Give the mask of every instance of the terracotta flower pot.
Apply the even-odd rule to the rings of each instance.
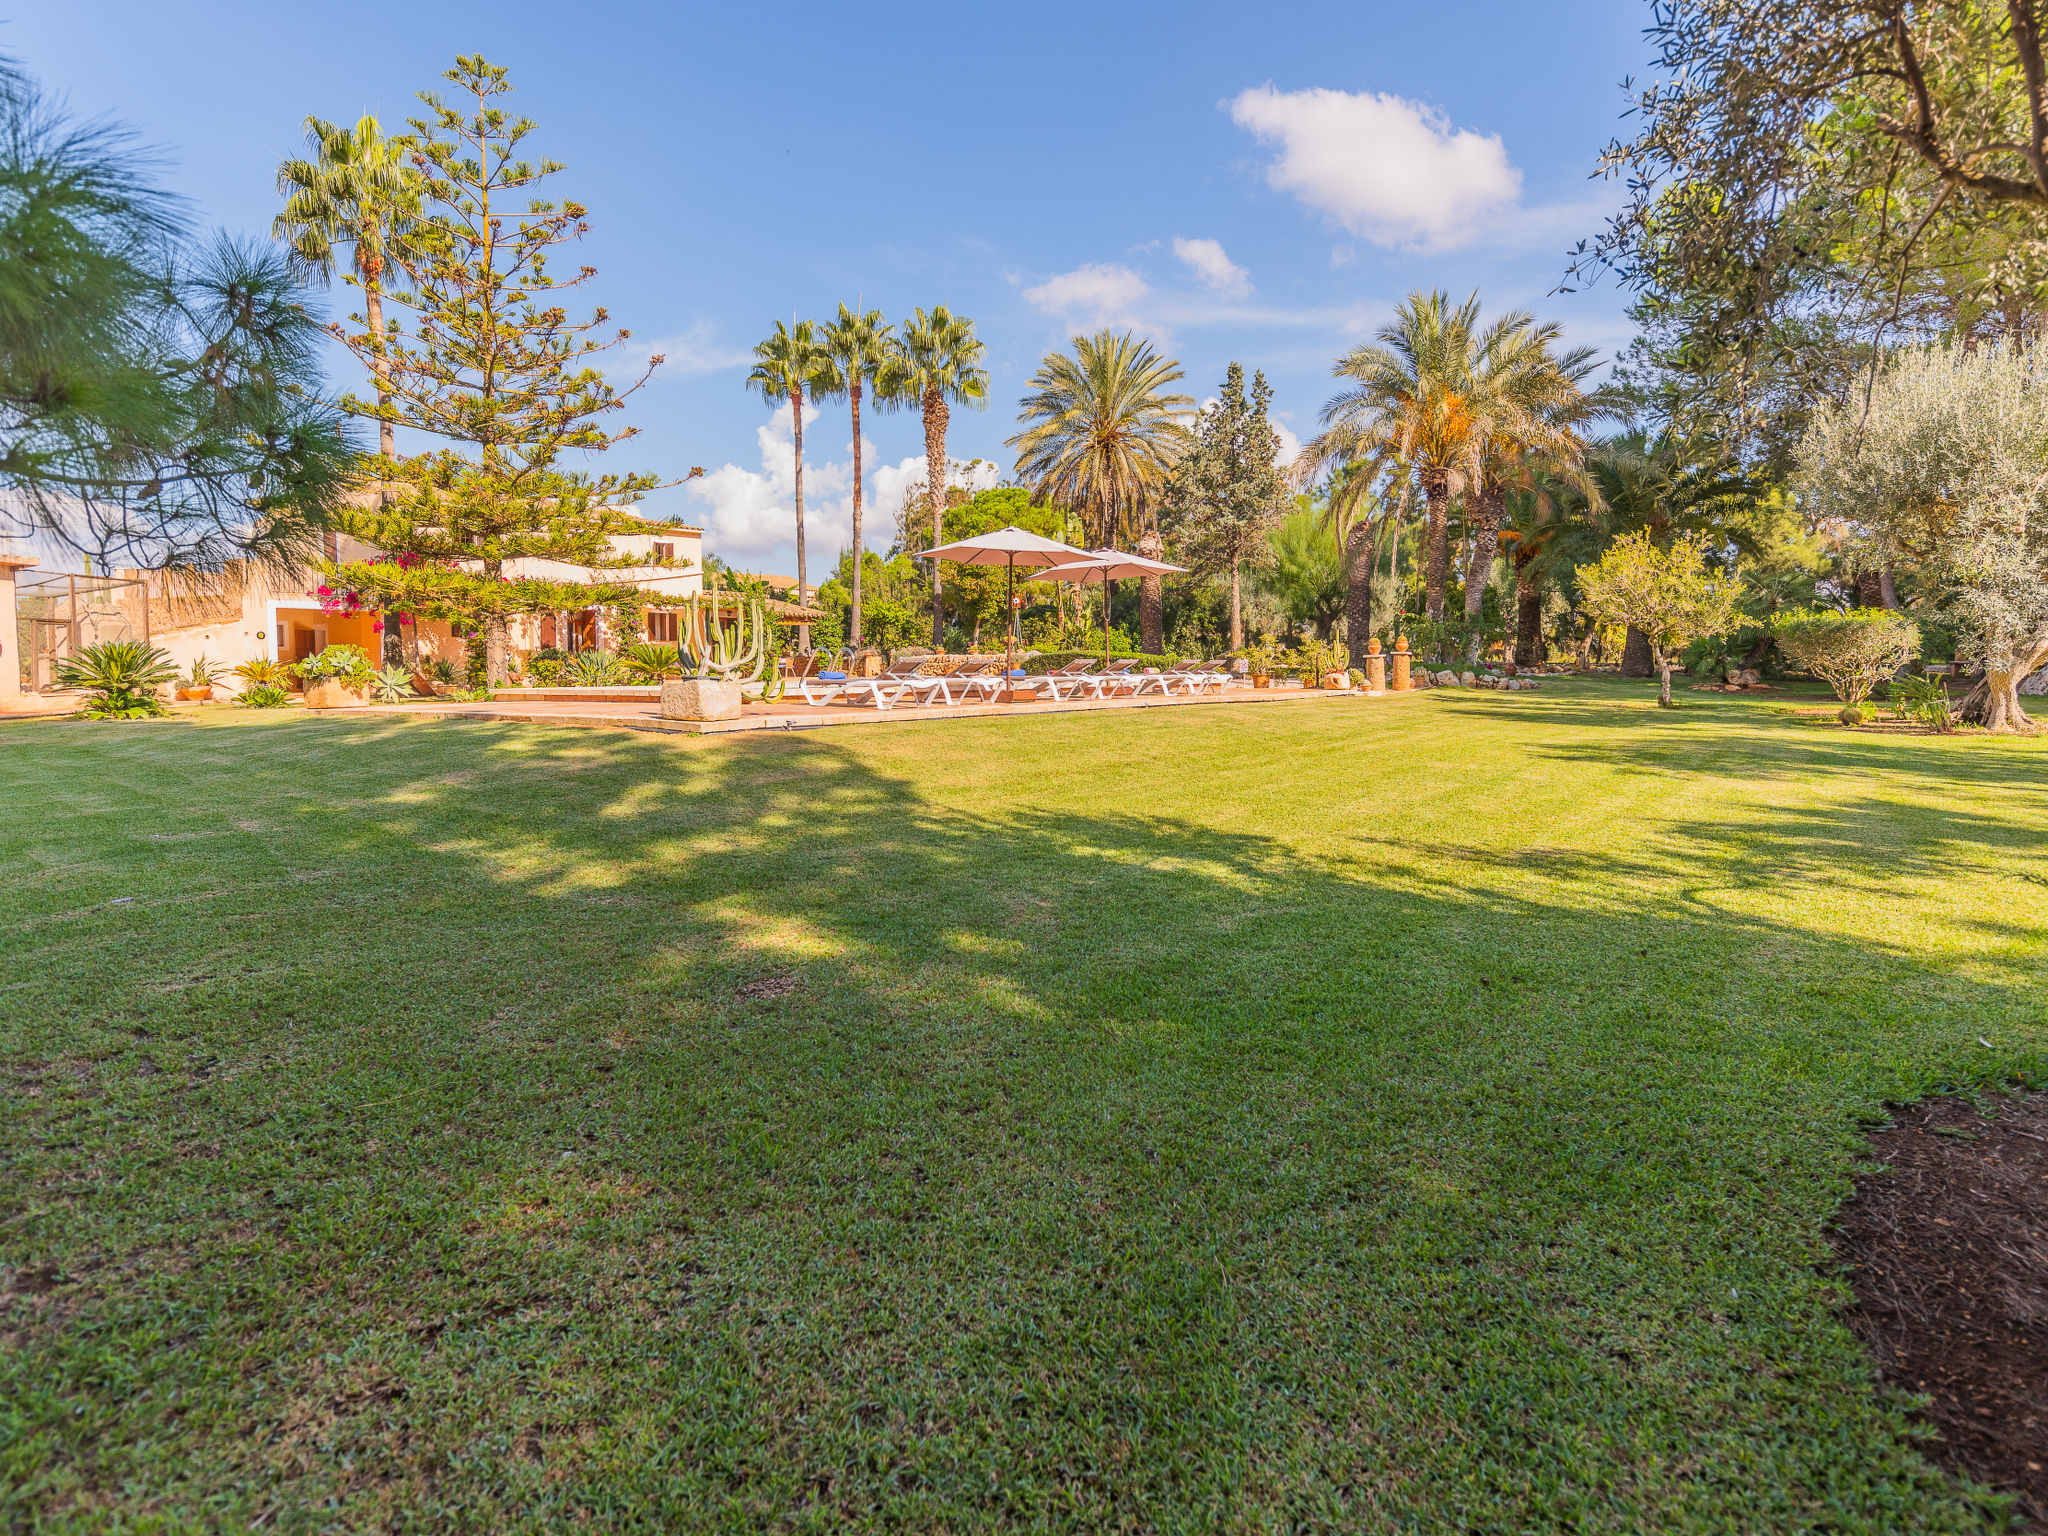
[[[1396,652],[1408,652],[1410,648],[1409,639],[1405,634],[1397,634],[1395,641]]]
[[[212,687],[208,686],[182,688],[176,689],[176,696],[179,700],[190,701],[203,701],[212,699]]]
[[[340,679],[330,678],[308,682],[304,694],[305,706],[312,709],[331,709],[363,706],[367,701],[366,691],[351,688]]]
[[[1255,689],[1266,689],[1271,687],[1272,679],[1270,674],[1255,673],[1251,675],[1252,684]]]
[[[1368,654],[1375,655],[1381,654],[1382,648],[1382,642],[1377,638],[1372,638],[1368,640],[1367,649]]]

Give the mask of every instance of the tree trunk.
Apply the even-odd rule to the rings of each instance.
[[[388,362],[383,357],[384,332],[380,275],[382,263],[373,254],[365,262],[364,286],[367,322],[373,339],[372,348],[373,371],[380,409],[388,409],[390,402]],[[394,501],[389,479],[395,455],[395,424],[379,415],[380,483],[379,506],[388,509]],[[382,647],[384,665],[388,667],[402,666],[405,662],[400,613],[388,610],[383,616]]]
[[[1372,575],[1376,562],[1376,548],[1369,519],[1359,518],[1353,525],[1347,537],[1345,554],[1347,581],[1345,631],[1349,666],[1362,670],[1366,667],[1367,644],[1372,635],[1371,594]]]
[[[1240,558],[1234,554],[1231,561],[1230,650],[1235,653],[1244,647],[1244,635],[1242,611],[1241,568]]]
[[[1422,477],[1428,517],[1428,549],[1425,579],[1426,617],[1434,624],[1443,620],[1449,558],[1448,482],[1446,474],[1440,470],[1426,470]]]
[[[796,588],[792,596],[797,603],[804,604],[807,571],[803,493],[803,449],[802,396],[800,388],[791,392],[794,459],[794,491],[796,554]],[[801,624],[798,628],[798,650],[806,653],[810,651],[809,627]]]
[[[2001,733],[2031,729],[2034,724],[2021,703],[2017,687],[2048,659],[2048,640],[2038,643],[2022,664],[2010,670],[1995,670],[1987,665],[1983,685],[1987,694],[1983,707],[1983,724],[1987,730]],[[1970,706],[1966,700],[1964,710]]]
[[[1659,698],[1660,707],[1672,707],[1671,683],[1672,659],[1660,648],[1655,648],[1655,663],[1660,681]]]
[[[1885,602],[1880,574],[1874,571],[1857,572],[1854,581],[1854,588],[1859,606],[1872,609],[1888,606]]]
[[[494,613],[485,619],[485,680],[488,687],[495,688],[504,686],[507,680],[506,663],[506,621],[503,615]],[[485,562],[484,573],[487,579],[494,582],[502,580],[502,563],[497,561]]]
[[[1517,616],[1514,658],[1518,667],[1534,667],[1543,664],[1541,621],[1543,594],[1541,584],[1533,576],[1533,558],[1523,558],[1518,549],[1516,558],[1517,594]]]
[[[850,396],[853,448],[854,482],[852,497],[852,530],[853,560],[851,573],[848,639],[849,646],[857,649],[861,644],[862,573],[863,555],[863,467],[861,440],[861,416],[862,388],[857,374],[851,379]]]
[[[1141,649],[1150,654],[1160,654],[1163,650],[1163,578],[1155,573],[1141,577],[1140,599]],[[1137,553],[1146,558],[1158,560],[1163,557],[1163,540],[1156,529],[1149,529],[1137,540]]]
[[[1485,595],[1490,582],[1498,547],[1498,528],[1505,511],[1497,491],[1486,491],[1470,499],[1467,521],[1469,546],[1464,581],[1464,616],[1470,630],[1467,643],[1467,663],[1477,664],[1485,642],[1480,630]]]
[[[1900,611],[1901,606],[1898,600],[1892,570],[1888,567],[1879,571],[1879,588],[1882,604],[1887,610]]]
[[[927,497],[932,526],[932,548],[942,543],[942,516],[947,470],[945,440],[949,413],[944,399],[935,387],[924,393],[923,406],[927,467]],[[932,646],[935,651],[944,649],[944,620],[940,560],[931,561],[931,585],[933,631]]]
[[[1632,625],[1627,627],[1627,635],[1619,673],[1625,678],[1646,678],[1652,675],[1655,664],[1649,639],[1645,632]]]

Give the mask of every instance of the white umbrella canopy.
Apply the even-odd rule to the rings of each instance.
[[[1142,578],[1154,575],[1184,574],[1187,569],[1148,557],[1110,549],[1089,552],[1086,562],[1070,562],[1047,570],[1029,579],[1045,581],[1073,580],[1080,584],[1092,576],[1106,585],[1110,581]],[[1104,614],[1104,666],[1109,665],[1109,600],[1105,589]]]
[[[1031,569],[1087,562],[1095,558],[1090,552],[1012,525],[919,552],[919,557],[947,560],[952,563],[1007,566],[1009,573],[1009,595],[1014,616],[1014,587],[1016,567]],[[1014,617],[1007,629],[1005,674],[1014,669]]]
[[[955,563],[1038,567],[1086,561],[1096,558],[1093,553],[1012,525],[919,552],[919,557],[944,559]]]

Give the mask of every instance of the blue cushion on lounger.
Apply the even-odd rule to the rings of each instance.
[[[1014,668],[1009,670],[1007,675],[1011,678],[1022,678],[1028,675],[1025,669],[1019,668]]]
[[[833,681],[846,680],[847,676],[846,672],[826,670],[817,674],[820,679]]]

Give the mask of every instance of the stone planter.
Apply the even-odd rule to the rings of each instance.
[[[363,706],[367,701],[366,690],[353,689],[339,679],[329,678],[310,682],[305,687],[303,700],[306,707],[312,709],[332,709]]]
[[[737,720],[741,715],[742,694],[740,684],[707,679],[687,678],[665,680],[661,687],[660,714],[665,719],[700,721]]]
[[[1269,689],[1272,685],[1272,677],[1268,674],[1252,673],[1251,678],[1252,686],[1256,689]]]

